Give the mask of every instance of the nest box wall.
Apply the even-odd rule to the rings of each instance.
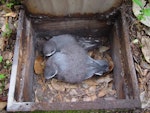
[[[114,8],[118,7],[122,2],[122,0],[25,0],[24,3],[24,4],[28,11],[29,12],[33,14],[40,14],[49,15],[60,16],[64,16],[74,14],[88,14],[103,13],[112,10]]]

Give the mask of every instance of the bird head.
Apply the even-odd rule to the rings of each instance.
[[[57,46],[56,48],[56,43],[54,41],[50,40],[46,42],[43,47],[43,52],[44,56],[47,56],[48,57],[52,55],[56,52]]]
[[[56,66],[51,63],[50,64],[48,60],[44,70],[44,75],[45,79],[50,79],[57,75],[58,71],[56,67],[54,67]]]

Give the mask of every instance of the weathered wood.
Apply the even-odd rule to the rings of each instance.
[[[50,31],[48,32],[57,31],[67,30],[65,31],[71,30],[86,29],[99,29],[97,28],[103,29],[107,29],[109,27],[106,22],[106,21],[89,20],[81,20],[77,19],[79,20],[72,20],[64,21],[66,20],[61,21],[51,22],[45,22],[45,21],[38,23],[33,24],[33,28],[38,32],[39,31]]]
[[[121,48],[120,41],[121,36],[119,34],[120,31],[118,30],[120,30],[119,27],[118,21],[116,21],[115,25],[114,23],[114,28],[112,30],[112,35],[110,35],[114,38],[111,38],[112,50],[111,48],[112,52],[111,50],[113,60],[114,62],[114,69],[113,71],[114,83],[117,94],[117,98],[119,99],[123,99],[125,98],[125,94],[123,89],[124,87],[124,73],[125,73],[123,69],[123,63],[121,55],[122,50],[121,52]]]

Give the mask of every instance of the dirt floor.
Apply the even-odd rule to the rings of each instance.
[[[150,63],[146,61],[145,50],[148,54],[150,51],[148,51],[148,50],[150,46],[148,46],[150,42],[150,34],[149,36],[146,32],[148,28],[142,24],[136,19],[134,15],[133,15],[131,2],[125,2],[126,12],[126,18],[129,26],[130,40],[130,45],[132,49],[132,51],[135,67],[136,73],[137,75],[140,92],[140,97],[142,105],[142,109],[143,108],[141,112],[148,112],[150,109]],[[9,83],[11,71],[11,67],[13,59],[13,55],[14,47],[16,36],[16,30],[18,21],[18,17],[19,7],[21,6],[17,6],[12,10],[4,5],[0,5],[0,113],[2,109],[3,111],[1,112],[6,112],[5,110],[7,103],[7,95],[9,88]],[[57,90],[57,80],[53,79],[52,84]],[[96,95],[102,96],[105,91],[104,92],[100,92]],[[72,95],[76,94],[76,90],[72,90]],[[67,99],[64,101],[76,101],[76,99],[68,100]],[[91,90],[95,90],[95,87],[92,87]],[[111,81],[111,78],[108,77],[107,79]],[[90,98],[85,98],[85,102],[87,100]],[[112,91],[111,93],[116,93]],[[77,86],[73,86],[71,87],[75,87]],[[49,87],[52,88],[50,87],[52,86],[47,86]],[[93,98],[95,98],[94,95]],[[87,86],[82,86],[85,87]],[[61,90],[63,89],[62,87]],[[111,94],[114,95],[116,94]],[[38,101],[40,100],[35,100]]]

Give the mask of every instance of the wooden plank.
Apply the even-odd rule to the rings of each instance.
[[[100,21],[94,20],[71,20],[67,21],[63,20],[65,21],[55,22],[46,22],[33,24],[33,29],[34,27],[35,31],[48,30],[52,31],[56,30],[58,31],[62,30],[66,29],[65,30],[73,29],[77,30],[75,29],[91,29],[100,28],[104,28],[108,26],[106,22],[102,21],[104,22]]]

